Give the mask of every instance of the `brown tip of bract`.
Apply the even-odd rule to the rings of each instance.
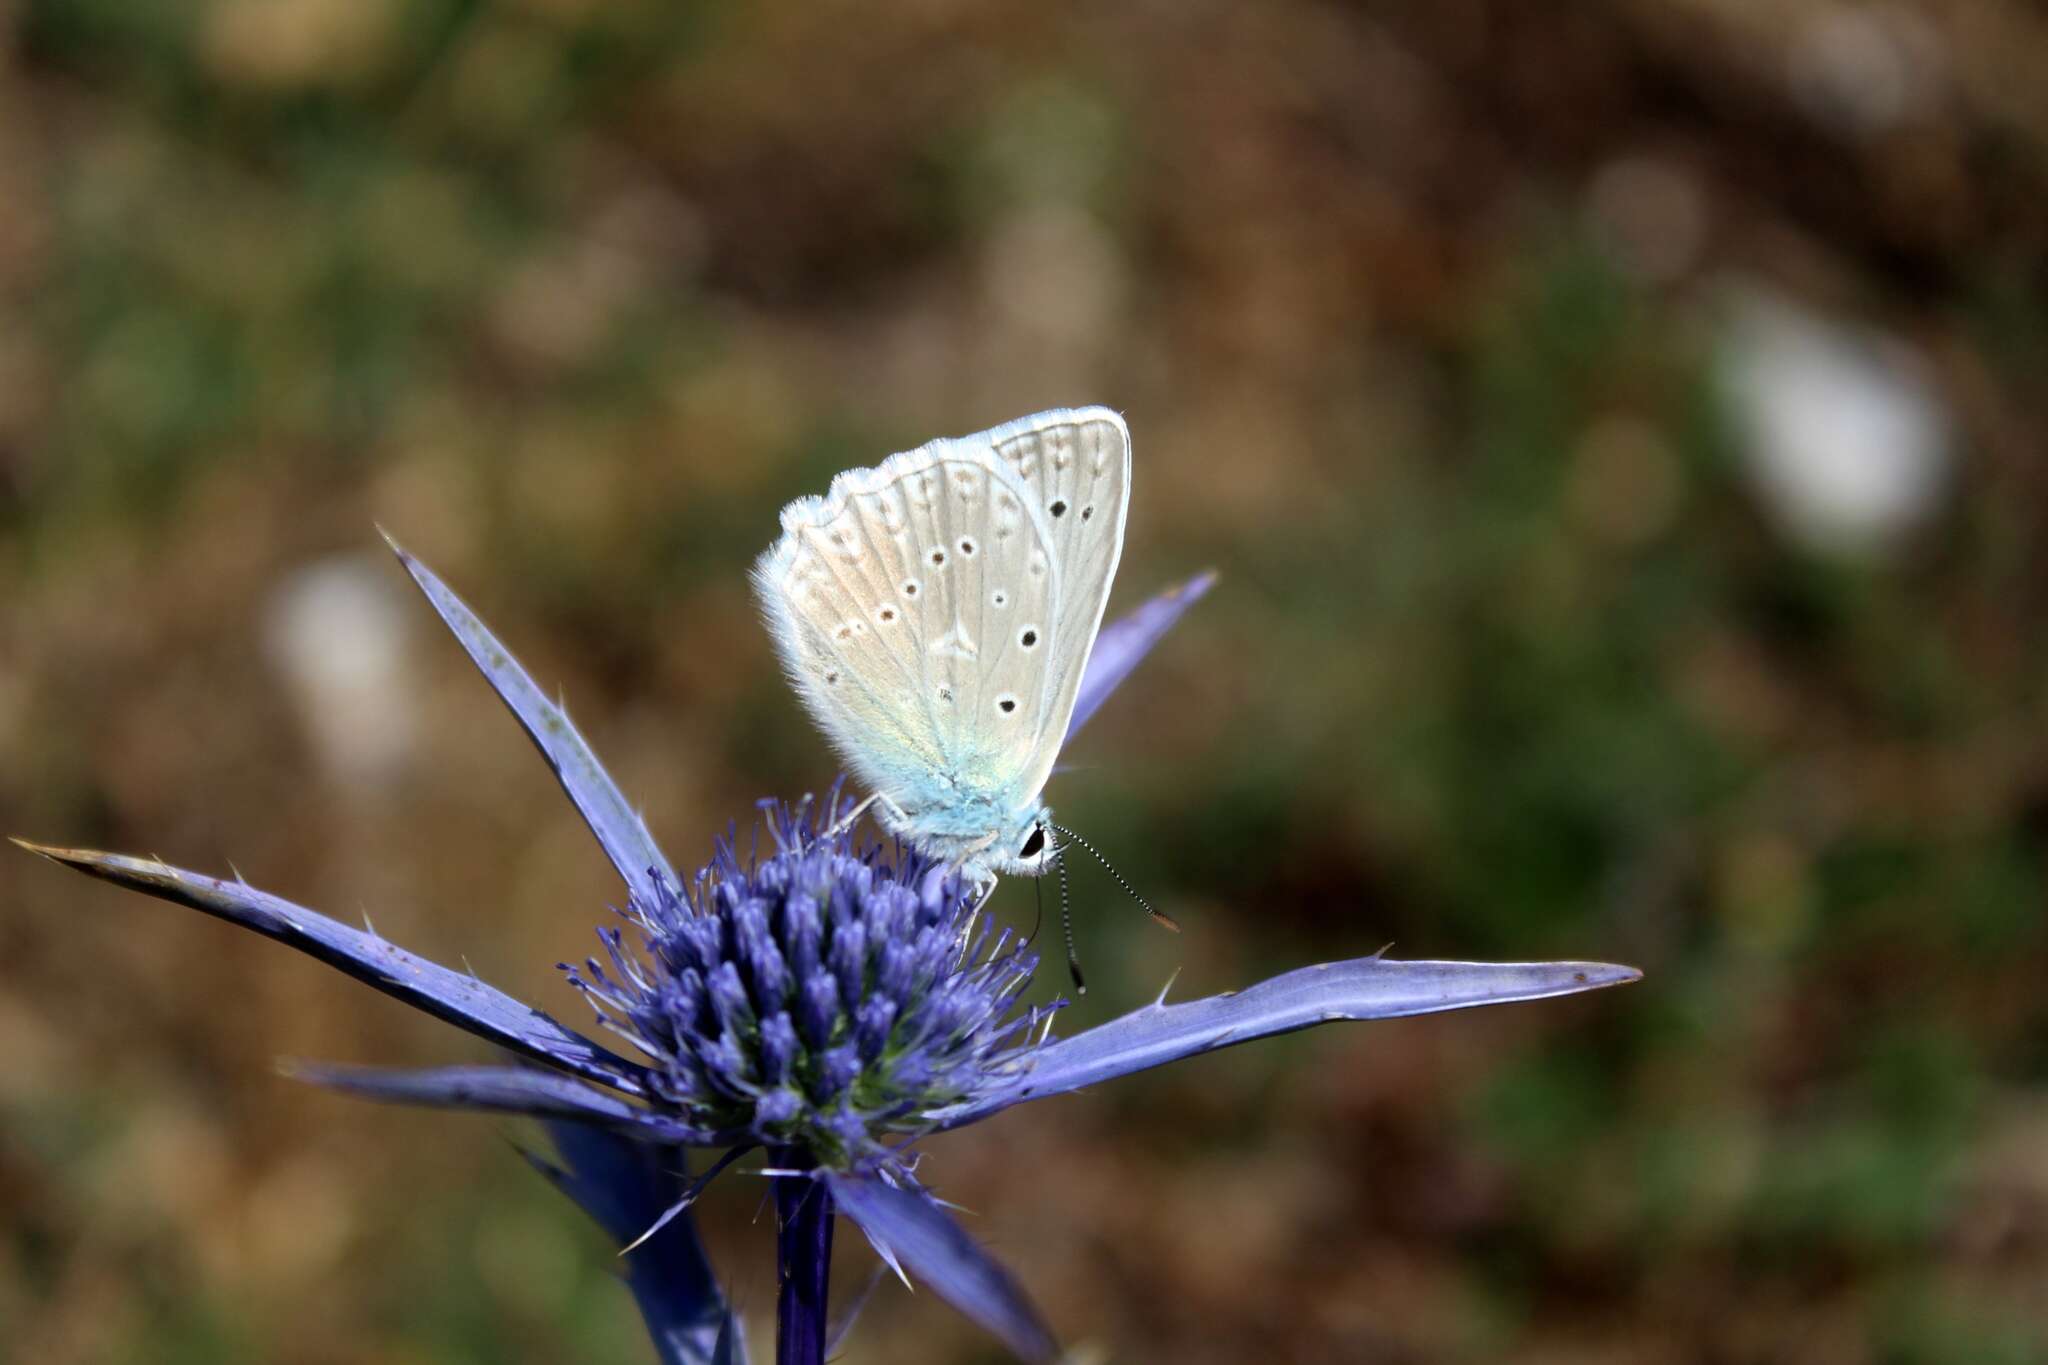
[[[27,839],[16,836],[9,836],[9,842],[30,853],[60,863],[70,863],[76,861],[81,856],[78,851],[43,845]]]

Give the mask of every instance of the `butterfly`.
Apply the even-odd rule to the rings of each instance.
[[[759,558],[751,575],[781,662],[803,703],[856,776],[872,791],[854,814],[874,805],[884,827],[988,889],[998,874],[1040,875],[1057,854],[1050,811],[1040,800],[1070,720],[1120,557],[1129,499],[1131,442],[1122,416],[1104,407],[1043,411],[970,436],[942,439],[836,477],[824,497],[801,497],[782,509],[780,538]]]

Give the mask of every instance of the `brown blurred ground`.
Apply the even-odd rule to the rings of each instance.
[[[758,797],[822,784],[828,756],[776,679],[743,580],[782,503],[853,463],[1050,405],[1102,401],[1127,411],[1139,464],[1118,605],[1209,564],[1223,584],[1088,731],[1051,798],[1191,932],[1155,934],[1103,884],[1087,891],[1088,1022],[1149,998],[1171,971],[1190,995],[1393,941],[1406,955],[1627,959],[1647,982],[1604,998],[1309,1034],[1206,1059],[933,1142],[927,1170],[1091,1359],[1892,1363],[2048,1360],[2048,938],[2043,929],[2048,134],[2048,17],[2020,0],[1914,5],[1683,3],[844,6],[433,0],[0,1],[0,828],[226,868],[581,1019],[550,964],[583,954],[616,886],[543,769],[375,544],[382,523],[439,569],[569,703],[679,864]],[[402,1064],[475,1059],[475,1045],[269,943],[12,858],[0,866],[0,1351],[31,1361],[588,1362],[651,1358],[598,1236],[526,1172],[492,1121],[362,1107],[277,1078],[279,1056]],[[1831,535],[1773,500],[1742,405],[1802,398],[1785,319],[1858,330],[1859,361],[1934,412],[1942,463],[1876,528]],[[930,1299],[884,1287],[846,1360],[992,1360],[992,1348]],[[757,1323],[772,1302],[768,1232],[742,1177],[705,1205],[708,1235]]]

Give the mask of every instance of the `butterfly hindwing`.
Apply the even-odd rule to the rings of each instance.
[[[874,788],[905,810],[926,811],[966,785],[1000,799],[1023,801],[1037,793],[1043,699],[1050,687],[1062,582],[1046,518],[1033,490],[979,436],[935,443],[837,478],[826,497],[799,500],[784,511],[784,534],[755,570],[784,663],[805,702],[845,758]]]
[[[877,541],[844,505],[829,508],[825,500],[813,498],[791,504],[784,514],[784,535],[756,566],[754,576],[784,668],[802,700],[839,751],[872,787],[888,788],[903,774],[934,765],[942,759],[928,715],[905,702],[918,689],[918,661],[899,632],[883,633],[880,604],[900,614],[885,586],[903,570],[887,537]]]

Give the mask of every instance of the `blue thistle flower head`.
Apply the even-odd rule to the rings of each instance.
[[[929,1129],[933,1112],[966,1102],[1013,1071],[1058,1004],[1018,1007],[1039,959],[1012,931],[977,922],[972,888],[960,875],[912,848],[860,841],[841,825],[842,804],[836,786],[823,803],[758,803],[774,852],[742,854],[733,835],[718,841],[712,859],[686,888],[655,875],[622,911],[629,927],[600,929],[605,958],[563,968],[606,1025],[648,1058],[653,1099],[691,1128],[735,1141],[798,1149],[831,1170],[870,1169],[889,1160],[894,1146]]]
[[[294,1074],[369,1098],[530,1116],[548,1122],[562,1162],[533,1162],[634,1253],[626,1276],[665,1363],[698,1365],[745,1359],[742,1335],[685,1213],[710,1180],[740,1155],[767,1144],[800,1168],[774,1170],[783,1248],[816,1276],[783,1275],[793,1331],[820,1346],[833,1210],[850,1217],[889,1265],[920,1277],[1027,1361],[1056,1359],[1057,1345],[1018,1285],[955,1222],[901,1160],[906,1141],[1203,1052],[1339,1020],[1386,1018],[1575,993],[1638,979],[1635,969],[1608,964],[1393,961],[1382,954],[1293,970],[1238,991],[1168,1006],[1164,991],[1153,1003],[1064,1039],[1050,1039],[1051,1016],[1064,1002],[1026,1007],[1020,999],[1038,963],[1028,943],[981,920],[964,878],[914,849],[856,841],[836,787],[823,803],[759,803],[774,852],[741,854],[730,831],[694,880],[681,880],[578,732],[459,598],[403,550],[401,560],[540,751],[628,887],[623,923],[599,930],[605,954],[563,971],[642,1061],[616,1052],[476,978],[253,886],[126,855],[16,843],[87,874],[219,917],[296,948],[513,1054],[515,1063],[415,1070],[301,1065]],[[1207,574],[1149,601],[1100,633],[1078,691],[1069,738],[1214,580]],[[683,1148],[728,1148],[701,1177],[689,1178]]]

